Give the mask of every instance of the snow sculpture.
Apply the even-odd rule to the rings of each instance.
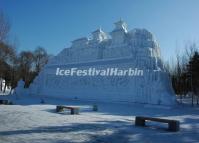
[[[17,86],[15,89],[16,98],[17,97],[22,96],[25,92],[25,91],[24,87],[25,83],[22,79],[18,81]]]
[[[115,23],[115,29],[110,34],[110,35],[102,31],[101,28],[93,32],[92,33],[92,38],[85,37],[72,41],[71,47],[63,49],[58,55],[51,59],[30,87],[30,94],[37,96],[45,96],[61,98],[73,98],[85,100],[90,100],[105,101],[109,102],[113,101],[126,102],[135,102],[153,104],[171,105],[175,104],[175,97],[171,86],[171,82],[168,75],[165,70],[160,57],[160,48],[153,35],[148,31],[144,29],[134,29],[130,31],[127,30],[127,24],[121,20]],[[112,67],[117,67],[123,69],[130,68],[128,67],[141,69],[145,72],[143,76],[104,76],[58,76],[55,74],[57,68],[69,69],[75,67],[83,70],[91,68],[95,68],[104,69]]]

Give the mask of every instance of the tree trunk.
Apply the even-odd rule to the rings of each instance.
[[[180,102],[182,105],[182,94],[180,94]]]
[[[193,93],[192,94],[192,106],[194,106],[194,104]]]
[[[4,90],[3,88],[3,93],[5,93],[7,85],[7,82],[5,80]]]
[[[3,80],[0,81],[1,82],[0,85],[0,91],[2,91],[3,82],[2,84]]]
[[[11,87],[9,94],[11,95],[12,93],[13,88]]]

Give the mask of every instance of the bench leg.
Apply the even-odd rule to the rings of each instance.
[[[180,126],[179,122],[171,122],[167,125],[169,125],[169,129],[168,127],[169,131],[175,131],[173,132],[179,131],[180,127]]]
[[[79,114],[79,110],[77,109],[71,109],[71,115],[78,114]]]
[[[61,107],[57,106],[56,111],[56,112],[60,112],[63,111],[63,107]]]
[[[145,126],[145,120],[142,119],[138,117],[136,117],[135,121],[135,125],[138,126]]]
[[[98,106],[97,105],[93,105],[93,111],[98,111]]]
[[[74,115],[75,111],[74,113],[74,109],[71,109],[71,115]]]

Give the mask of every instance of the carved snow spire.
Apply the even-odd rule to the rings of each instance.
[[[115,25],[115,29],[110,33],[112,38],[112,45],[118,45],[123,44],[125,40],[126,34],[128,32],[127,29],[127,24],[125,22],[120,19],[119,21],[114,23]]]
[[[87,37],[83,37],[72,41],[72,47],[86,47],[86,46],[88,43],[88,38]]]
[[[97,29],[96,31],[92,32],[93,40],[96,41],[100,42],[106,39],[107,39],[107,34],[104,32],[103,32],[101,28]]]
[[[113,30],[124,30],[125,33],[127,33],[127,25],[120,17],[120,20],[119,21],[114,23],[115,25],[115,29]]]

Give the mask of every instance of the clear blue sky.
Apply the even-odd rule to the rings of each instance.
[[[164,59],[166,60],[175,55],[176,48],[184,45],[188,41],[194,41],[199,43],[199,0],[0,0],[0,8],[9,18],[11,25],[11,34],[14,38],[16,36],[18,40],[18,50],[31,50],[38,46],[46,48],[48,52],[55,55],[60,52],[64,48],[70,46],[70,42],[75,39],[84,36],[89,36],[89,33],[100,27],[106,32],[112,31],[114,27],[113,23],[121,18],[127,22],[129,29],[138,28],[145,28],[152,32],[156,37],[161,47],[161,52]]]

